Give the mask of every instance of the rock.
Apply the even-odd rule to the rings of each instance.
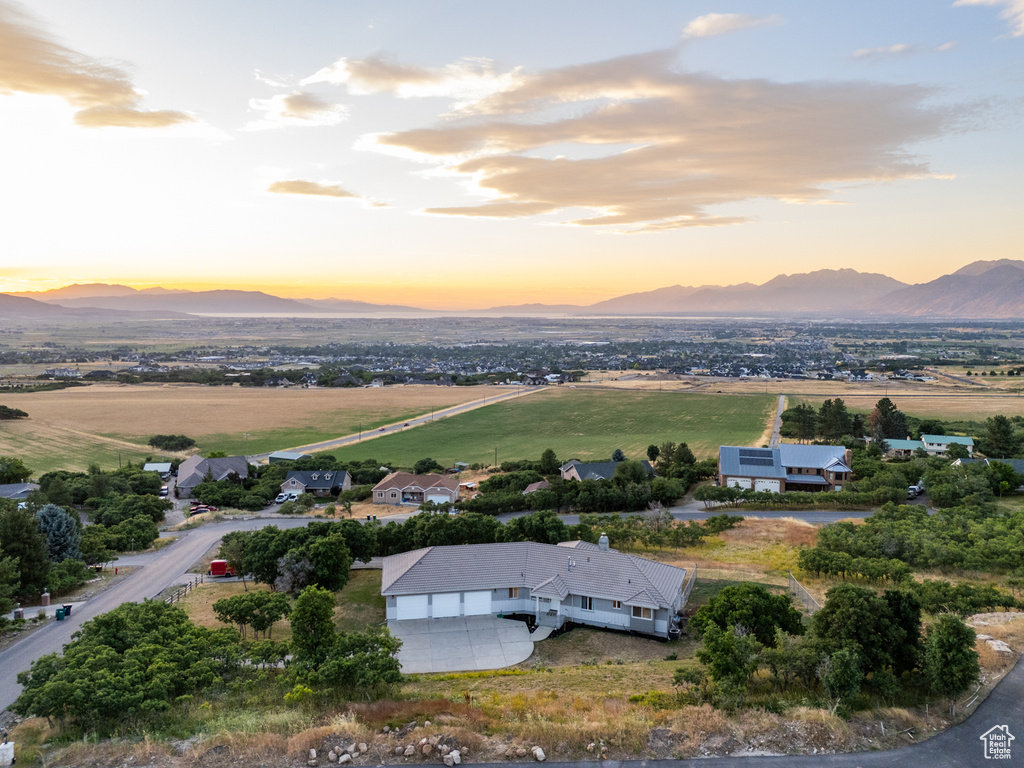
[[[400,756],[404,754],[405,750],[406,749],[402,746],[396,746],[393,751],[395,755]]]
[[[433,750],[433,745],[426,743],[421,746],[421,753],[425,756],[429,756]]]
[[[419,744],[421,746],[427,743],[427,739],[428,738],[424,737],[420,739]]]
[[[327,756],[329,761],[333,763],[337,761],[338,757],[337,753],[333,750],[329,751]]]
[[[444,765],[448,768],[452,768],[455,764],[454,759],[450,754],[443,755],[443,761]]]
[[[317,757],[317,753],[315,749],[311,748],[309,751],[309,760],[316,760]]]
[[[392,731],[391,730],[390,726],[386,725],[385,725],[382,730],[383,733],[389,733]]]
[[[442,756],[446,756],[452,749],[447,745],[442,743],[438,747],[438,751]]]
[[[507,759],[511,759],[516,756],[515,755],[515,750],[511,747],[506,750],[504,754]]]
[[[408,745],[404,751],[404,756],[413,756],[416,750],[414,745]]]
[[[357,750],[356,744],[352,742],[352,744],[347,747],[346,747],[345,751],[350,754],[355,754]]]
[[[439,736],[433,736],[428,739],[428,743],[433,746],[436,746],[439,740]]]
[[[994,638],[990,635],[984,634],[977,634],[976,636],[976,640],[986,641],[991,640]]]
[[[454,765],[459,765],[461,762],[461,755],[459,750],[454,750],[449,753],[448,757],[452,759]]]
[[[541,762],[545,761],[546,757],[543,749],[539,746],[534,746],[531,750],[536,761]]]
[[[368,752],[368,747],[366,743],[361,742],[356,745],[357,750],[361,754]]]
[[[431,725],[431,721],[428,720],[424,722],[424,727],[430,727]]]
[[[312,768],[318,765],[318,763],[316,760],[310,759],[311,760],[307,760],[307,766],[311,766],[309,767]]]
[[[594,742],[590,742],[586,747],[587,751],[593,752],[596,746]]]
[[[349,753],[344,753],[339,757],[338,761],[339,765],[341,765],[352,761],[352,757]]]
[[[999,653],[1012,653],[1012,649],[1004,641],[998,640],[992,640],[988,641],[991,648],[995,651]]]
[[[516,750],[516,756],[520,758],[525,757],[527,754],[527,750],[523,747],[518,747]]]

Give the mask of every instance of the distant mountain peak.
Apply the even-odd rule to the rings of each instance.
[[[952,273],[952,275],[958,275],[977,276],[996,268],[1005,267],[1011,267],[1024,270],[1024,261],[1020,260],[1006,259],[1001,259],[997,260],[979,260],[971,263]]]

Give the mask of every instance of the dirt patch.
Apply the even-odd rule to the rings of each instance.
[[[577,627],[561,635],[536,643],[533,655],[528,660],[521,663],[518,667],[551,666],[573,666],[581,664],[598,664],[660,660],[670,653],[669,645],[661,641],[636,637],[621,633]]]

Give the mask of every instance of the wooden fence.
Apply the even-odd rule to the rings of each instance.
[[[179,601],[191,591],[204,583],[204,575],[200,574],[191,581],[187,583],[163,599],[166,603],[171,604]]]

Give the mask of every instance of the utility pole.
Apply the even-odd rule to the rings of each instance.
[[[497,469],[498,465],[498,449],[496,445],[495,448],[495,454],[494,465]]]

